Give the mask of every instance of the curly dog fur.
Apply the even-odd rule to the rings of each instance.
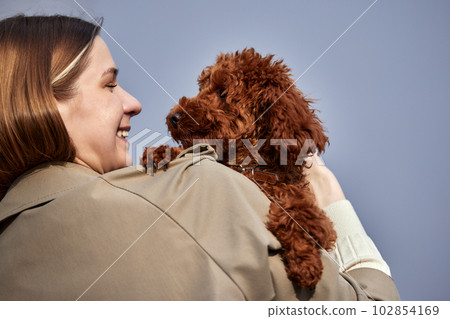
[[[278,183],[258,181],[252,178],[251,170],[239,171],[254,181],[271,200],[268,228],[282,244],[282,254],[288,276],[294,282],[302,287],[313,288],[319,280],[322,274],[321,249],[331,250],[336,240],[336,235],[332,223],[322,210],[317,206],[314,195],[310,189],[303,173],[305,162],[298,165],[298,158],[307,139],[312,139],[318,152],[323,153],[328,140],[320,120],[311,107],[312,100],[306,98],[300,90],[295,87],[289,73],[290,69],[280,60],[273,60],[273,54],[263,57],[253,49],[245,49],[240,52],[221,54],[217,57],[216,64],[205,68],[198,79],[199,91],[197,96],[190,98],[182,97],[167,117],[167,124],[173,138],[185,148],[192,146],[194,139],[223,139],[223,157],[220,161],[224,164],[232,167],[236,164],[245,163],[244,168],[258,165],[255,158],[244,143],[246,139],[254,145],[263,138],[267,141],[256,150],[266,165],[259,168],[266,174],[271,173],[278,175]],[[157,162],[164,158],[166,146],[153,150],[153,160]],[[271,145],[268,140],[294,140],[294,143]],[[172,148],[171,153],[172,158],[180,152],[182,148]],[[281,148],[288,152],[284,159],[286,165],[279,165],[283,161]],[[235,152],[235,158],[230,156],[230,146]],[[144,152],[145,163],[147,152]]]

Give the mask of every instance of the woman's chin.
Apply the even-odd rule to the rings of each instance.
[[[117,162],[119,167],[117,168],[122,168],[127,167],[132,165],[132,158],[128,151],[129,147],[129,142],[123,138],[116,138],[120,141],[116,144],[117,153],[118,151]]]
[[[132,165],[132,158],[128,151],[128,149],[124,150],[121,149],[120,154],[120,158],[119,162],[120,168],[122,168],[127,167]]]
[[[119,156],[116,157],[116,159],[114,167],[116,167],[113,169],[120,169],[132,165],[132,159],[129,153],[127,152],[123,152],[121,151]]]

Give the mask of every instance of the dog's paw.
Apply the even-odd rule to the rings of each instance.
[[[149,146],[145,149],[142,158],[141,162],[144,167],[155,169],[162,169],[166,170],[168,167],[170,162],[178,156],[182,151],[182,149],[178,147],[171,147],[167,145],[162,145],[158,147]]]
[[[162,146],[156,147],[151,146],[146,148],[145,149],[142,156],[142,165],[148,168],[151,167],[154,169],[167,168],[168,163],[171,161],[171,154],[169,150],[169,146],[165,145],[160,145]]]

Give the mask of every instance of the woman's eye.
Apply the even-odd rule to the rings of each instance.
[[[105,86],[111,89],[111,90],[118,86],[118,84],[108,84]]]

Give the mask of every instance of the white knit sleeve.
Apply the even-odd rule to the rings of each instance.
[[[382,257],[372,240],[366,233],[351,203],[347,200],[341,200],[331,204],[324,208],[325,212],[334,224],[335,229],[337,233],[337,237],[336,248],[330,252],[331,257],[339,264],[342,272],[346,272],[358,268],[373,268],[381,271],[391,276],[389,267]]]

